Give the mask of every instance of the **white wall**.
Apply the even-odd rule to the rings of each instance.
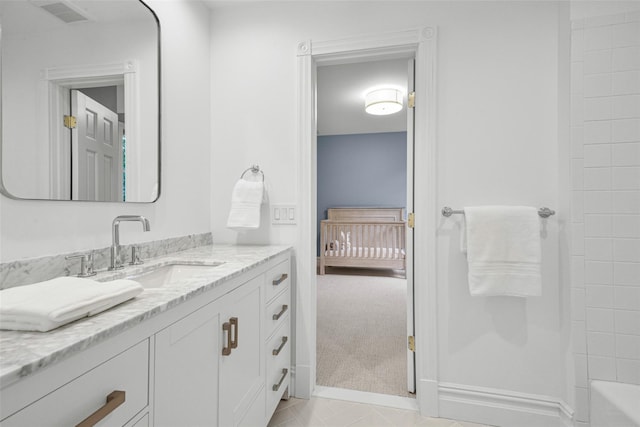
[[[565,44],[559,42],[560,26],[569,26],[568,12],[561,12],[562,6],[552,2],[405,2],[401,7],[391,2],[272,2],[260,4],[225,6],[212,11],[212,164],[214,173],[212,230],[216,241],[275,241],[295,243],[294,230],[264,225],[260,231],[240,236],[224,227],[229,207],[229,194],[238,174],[252,162],[262,165],[270,186],[270,199],[276,202],[295,201],[297,168],[296,113],[296,43],[310,39],[318,41],[431,25],[438,27],[437,78],[438,208],[448,204],[456,208],[479,204],[521,204],[556,208],[568,195],[568,188],[559,189],[559,159],[561,130],[559,105],[568,105],[566,79],[569,57]],[[567,218],[561,210],[545,226],[546,233],[543,245],[543,296],[539,298],[471,298],[467,292],[465,258],[458,252],[459,219],[443,219],[438,230],[438,281],[439,381],[548,396],[569,401],[565,364],[569,350],[568,287],[559,280],[566,268],[559,263],[560,246],[559,229]],[[305,286],[305,278],[299,278],[299,286]]]
[[[15,200],[0,196],[0,258],[2,262],[109,246],[111,242],[111,222],[115,216],[123,214],[139,214],[147,216],[151,222],[151,232],[141,233],[138,224],[123,225],[122,243],[154,240],[210,231],[210,196],[211,192],[210,137],[209,54],[209,14],[203,5],[193,2],[170,2],[153,0],[148,3],[157,13],[161,22],[162,38],[162,191],[159,201],[153,204],[128,204],[77,202],[28,201]]]

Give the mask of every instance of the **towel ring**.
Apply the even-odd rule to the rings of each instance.
[[[262,176],[262,180],[264,183],[264,175],[263,171],[261,171],[258,165],[253,165],[249,168],[248,168],[242,173],[240,178],[243,179],[246,173],[250,171],[251,172],[254,174],[260,173]]]

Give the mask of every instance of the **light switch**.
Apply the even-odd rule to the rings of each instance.
[[[288,208],[288,211],[289,215],[288,219],[292,221],[295,220],[295,209],[293,208]]]
[[[280,220],[280,209],[278,208],[274,208],[273,211],[274,211],[274,215],[273,217],[276,221]]]
[[[296,204],[274,204],[271,206],[272,218],[272,224],[277,225],[296,225]]]

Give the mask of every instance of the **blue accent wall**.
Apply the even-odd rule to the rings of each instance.
[[[327,208],[336,207],[406,207],[407,132],[390,132],[386,133],[319,136],[317,146],[317,212],[318,222],[317,227],[319,239],[320,220],[326,219]]]

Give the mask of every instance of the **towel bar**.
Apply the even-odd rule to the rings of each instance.
[[[242,179],[246,173],[250,171],[255,174],[260,173],[262,176],[262,180],[264,183],[264,175],[263,171],[261,171],[258,165],[253,165],[249,168],[248,168],[242,173],[240,178]]]
[[[555,214],[555,211],[547,207],[543,207],[538,210],[538,215],[543,218],[547,218]],[[444,207],[441,212],[443,216],[448,217],[449,217],[454,214],[464,214],[464,210],[453,210],[452,208],[448,207]]]

